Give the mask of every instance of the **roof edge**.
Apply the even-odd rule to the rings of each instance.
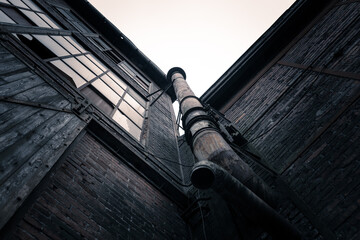
[[[288,45],[316,16],[320,12],[328,5],[334,1],[319,0],[315,1],[307,0],[298,0],[276,20],[274,24],[232,65],[201,97],[201,100],[208,103],[218,110],[223,107],[223,103],[232,98],[240,88],[238,86],[243,87],[262,69],[279,53],[279,49],[282,49]]]

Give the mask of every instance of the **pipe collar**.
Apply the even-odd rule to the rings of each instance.
[[[182,68],[178,67],[174,67],[170,69],[167,74],[167,79],[169,82],[173,82],[172,81],[171,79],[173,74],[178,73],[182,74],[184,79],[186,80],[186,74],[184,70]]]
[[[199,189],[206,189],[210,188],[213,184],[215,180],[215,174],[213,166],[212,165],[214,164],[206,160],[205,160],[197,162],[194,166],[193,166],[191,174],[191,181],[194,186]]]

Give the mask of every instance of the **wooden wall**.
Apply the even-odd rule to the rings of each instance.
[[[0,45],[0,150],[0,229],[6,223],[15,211],[24,201],[83,128],[85,124],[70,111],[71,103],[44,80],[32,71],[13,55]]]

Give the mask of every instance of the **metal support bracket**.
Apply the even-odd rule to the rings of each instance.
[[[227,142],[234,144],[238,146],[242,146],[246,144],[248,142],[241,134],[239,129],[230,121],[224,117],[224,115],[212,108],[210,105],[202,103],[205,106],[204,109],[210,117],[212,117],[214,122],[216,123],[220,131],[220,133],[224,138]],[[221,119],[223,122],[227,122],[226,123],[222,123]]]
[[[92,114],[93,110],[91,104],[87,99],[79,98],[81,97],[77,97],[76,96],[75,101],[72,106],[72,111],[83,120],[88,123],[92,118],[90,115],[85,113],[85,110],[87,110],[91,112]]]

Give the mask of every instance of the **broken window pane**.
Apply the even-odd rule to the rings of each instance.
[[[71,44],[62,36],[51,36],[54,40],[60,44],[61,46],[67,50],[72,54],[80,54],[80,51]]]
[[[76,59],[72,57],[73,58],[68,58],[64,59],[64,62],[70,66],[72,68],[79,74],[84,78],[89,81],[90,80],[95,78],[97,76],[93,73]]]
[[[66,56],[70,54],[56,42],[48,36],[46,35],[34,35],[35,38],[50,50],[56,55],[59,57],[64,56]]]
[[[70,77],[71,77],[75,84],[77,88],[78,88],[85,84],[86,82],[85,80],[70,68],[64,63],[60,60],[54,60],[56,61],[51,61],[51,63],[64,73]]]

